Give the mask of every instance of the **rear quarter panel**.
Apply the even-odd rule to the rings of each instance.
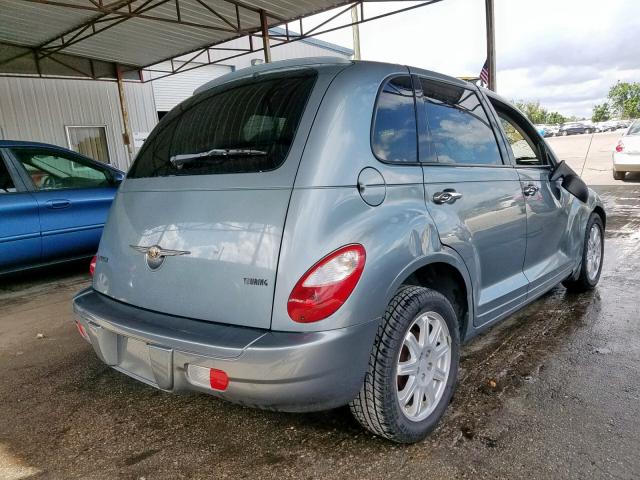
[[[419,266],[431,261],[442,261],[456,265],[465,274],[463,263],[448,249],[443,248],[425,205],[422,169],[420,165],[393,165],[380,162],[371,151],[370,132],[373,109],[379,87],[387,76],[408,73],[407,67],[378,64],[357,64],[340,73],[334,80],[321,104],[302,158],[287,216],[279,260],[271,329],[289,331],[315,331],[335,329],[379,319],[399,285]],[[302,324],[291,321],[287,312],[287,300],[295,284],[308,269],[323,257],[340,247],[351,243],[361,243],[366,249],[366,264],[360,281],[344,305],[329,318],[314,323]],[[363,202],[357,187],[358,174],[364,167],[373,167],[383,175],[386,186],[386,197],[381,205],[374,207]]]

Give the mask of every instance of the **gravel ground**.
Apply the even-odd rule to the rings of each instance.
[[[0,479],[91,479],[258,478],[262,479],[313,478],[396,478],[400,477],[465,478],[609,478],[630,479],[640,477],[640,315],[637,288],[640,279],[640,186],[599,187],[608,210],[605,262],[601,282],[594,292],[570,296],[561,285],[522,311],[464,346],[458,390],[441,425],[427,440],[412,446],[394,445],[362,431],[346,408],[315,414],[283,414],[242,408],[204,395],[175,396],[150,388],[104,366],[74,329],[70,303],[72,295],[89,283],[84,263],[1,279],[0,288]]]

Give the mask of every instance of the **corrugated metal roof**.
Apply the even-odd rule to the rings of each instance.
[[[219,44],[260,30],[260,10],[265,10],[270,27],[350,3],[343,0],[71,0],[0,0],[0,72],[15,72],[16,68],[35,72],[43,66],[27,59],[30,52],[33,57],[54,63],[69,62],[60,55],[75,56],[138,68],[145,67],[202,48]],[[17,63],[12,58],[20,55],[21,63]],[[2,68],[12,62],[16,63],[12,67]]]

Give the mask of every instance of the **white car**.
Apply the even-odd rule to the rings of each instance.
[[[613,155],[613,178],[617,180],[623,180],[626,172],[635,172],[640,171],[640,120],[635,120],[619,140],[615,148]]]

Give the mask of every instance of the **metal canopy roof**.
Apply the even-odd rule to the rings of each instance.
[[[359,23],[391,14],[364,19],[363,1],[325,0],[277,0],[273,1],[253,0],[0,0],[0,75],[67,76],[98,79],[116,78],[117,68],[129,78],[140,79],[140,69],[189,53],[200,63],[214,63],[256,51],[262,47],[254,48],[253,36],[269,28],[282,25],[286,28],[285,33],[271,36],[277,45],[306,38],[330,30],[325,27],[330,21],[347,12],[353,6],[359,6],[361,15]],[[333,17],[306,32],[302,30],[302,18],[340,6],[346,7]],[[247,38],[249,46],[225,48],[220,44],[242,37]],[[299,33],[290,34],[287,23],[299,20]],[[396,13],[439,1],[429,0],[390,13]],[[170,74],[185,70],[184,62],[177,70],[172,67]]]

